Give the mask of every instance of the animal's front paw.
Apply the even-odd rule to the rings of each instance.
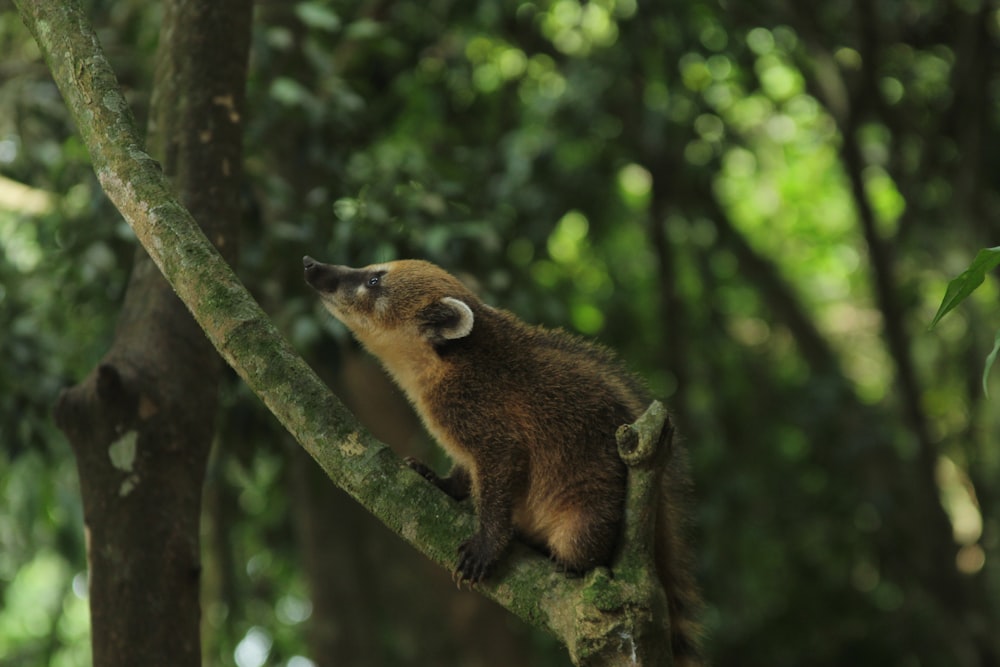
[[[460,586],[463,582],[473,585],[485,579],[491,573],[499,558],[500,552],[496,545],[486,538],[480,533],[476,533],[473,537],[465,541],[458,549],[458,562],[453,576]]]
[[[430,468],[420,461],[412,457],[405,457],[404,462],[413,470],[436,486],[440,487],[442,482],[441,478]]]

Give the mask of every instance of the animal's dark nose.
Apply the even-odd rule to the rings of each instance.
[[[314,259],[307,255],[302,258],[303,263],[303,267],[307,270],[311,268],[317,263]]]

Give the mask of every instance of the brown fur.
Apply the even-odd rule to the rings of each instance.
[[[527,325],[508,312],[487,306],[454,277],[432,264],[412,259],[356,269],[328,265],[304,258],[306,280],[318,291],[325,306],[380,360],[409,398],[429,431],[456,463],[448,478],[440,478],[419,462],[410,462],[415,469],[455,498],[473,497],[480,529],[461,547],[456,576],[471,583],[488,577],[515,533],[546,550],[562,568],[579,573],[611,562],[618,541],[623,510],[627,470],[617,452],[615,432],[619,425],[634,422],[651,401],[645,390],[609,350],[561,331]],[[660,576],[670,603],[674,652],[678,665],[697,664],[697,625],[694,619],[699,600],[681,530],[686,511],[681,501],[689,485],[682,455],[674,455],[665,476],[665,500],[660,510],[657,546]]]

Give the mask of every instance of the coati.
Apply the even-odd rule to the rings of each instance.
[[[456,500],[472,497],[478,516],[478,530],[460,546],[455,577],[473,584],[489,576],[515,534],[546,551],[565,571],[581,572],[610,563],[616,549],[624,508],[627,468],[618,455],[615,433],[620,425],[635,422],[651,401],[645,388],[608,349],[561,331],[525,324],[509,312],[488,306],[460,281],[436,265],[420,260],[400,260],[356,269],[326,264],[303,257],[305,280],[319,293],[322,303],[379,360],[409,398],[428,430],[455,462],[450,474],[443,479],[417,460],[407,459],[410,466]],[[689,484],[682,452],[674,452],[666,471],[656,544],[659,575],[669,600],[674,657],[678,665],[698,665],[697,591],[682,534],[684,496]]]

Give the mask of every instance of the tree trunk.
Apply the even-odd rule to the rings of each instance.
[[[70,441],[77,459],[87,532],[93,660],[95,665],[200,665],[199,631],[199,524],[202,484],[213,434],[217,381],[221,367],[217,354],[141,246],[137,252],[112,346],[90,376],[61,395],[55,409],[55,419]],[[166,2],[151,114],[149,144],[180,196],[228,261],[234,260],[238,227],[243,95],[249,44],[250,3],[243,0],[186,3]]]

